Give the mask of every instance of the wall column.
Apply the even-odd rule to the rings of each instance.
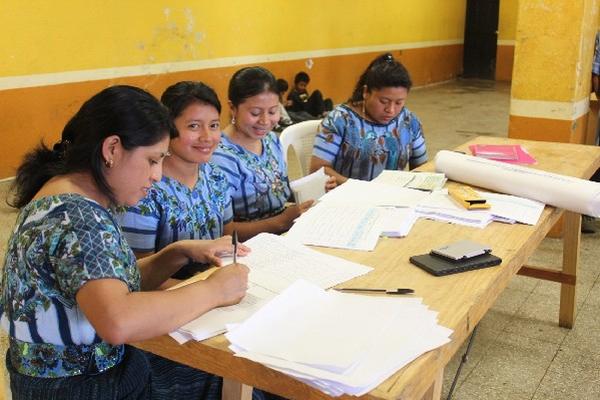
[[[520,0],[519,4],[516,37],[508,137],[514,138],[575,143],[585,143],[587,114],[589,109],[591,70],[595,33],[597,29],[600,0]]]

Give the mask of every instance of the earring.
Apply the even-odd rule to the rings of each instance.
[[[363,97],[362,108],[362,112],[363,116],[366,116],[366,111],[365,100]]]
[[[105,161],[105,166],[108,168],[112,168],[114,162],[113,159],[110,159]]]
[[[232,116],[231,119],[231,124],[234,125],[236,124],[236,121],[235,116]]]

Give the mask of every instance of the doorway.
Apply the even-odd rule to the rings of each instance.
[[[496,55],[497,45],[499,10],[499,0],[467,0],[464,40],[463,71],[463,77],[493,80],[495,79]]]

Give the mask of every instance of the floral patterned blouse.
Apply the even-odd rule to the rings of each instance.
[[[379,124],[364,119],[346,104],[338,106],[327,115],[323,120],[320,133],[316,136],[313,149],[313,155],[331,163],[335,171],[349,178],[365,180],[371,180],[378,176],[384,169],[395,170],[403,170],[408,164],[411,169],[427,162],[427,153],[421,123],[417,117],[405,107],[396,117],[386,124]]]
[[[262,141],[262,153],[258,155],[251,152],[239,145],[232,142],[227,136],[223,134],[219,146],[213,155],[212,161],[220,167],[226,174],[231,188],[234,217],[234,221],[251,221],[266,218],[280,213],[283,209],[291,194],[287,173],[287,167],[279,139],[274,133],[270,132]]]
[[[124,346],[114,346],[102,341],[78,306],[75,297],[79,289],[90,280],[109,278],[122,280],[130,291],[140,291],[140,276],[133,253],[122,236],[121,230],[110,212],[96,202],[77,194],[62,194],[33,200],[21,210],[8,245],[1,282],[0,321],[2,327],[8,331],[10,344],[9,352],[11,361],[15,369],[22,374],[37,377],[63,377],[104,371],[120,362],[124,351]]]

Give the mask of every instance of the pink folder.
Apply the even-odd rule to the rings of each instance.
[[[470,145],[469,148],[474,156],[510,163],[527,164],[535,164],[536,160],[520,145],[505,145],[483,144],[478,144],[476,145]]]

